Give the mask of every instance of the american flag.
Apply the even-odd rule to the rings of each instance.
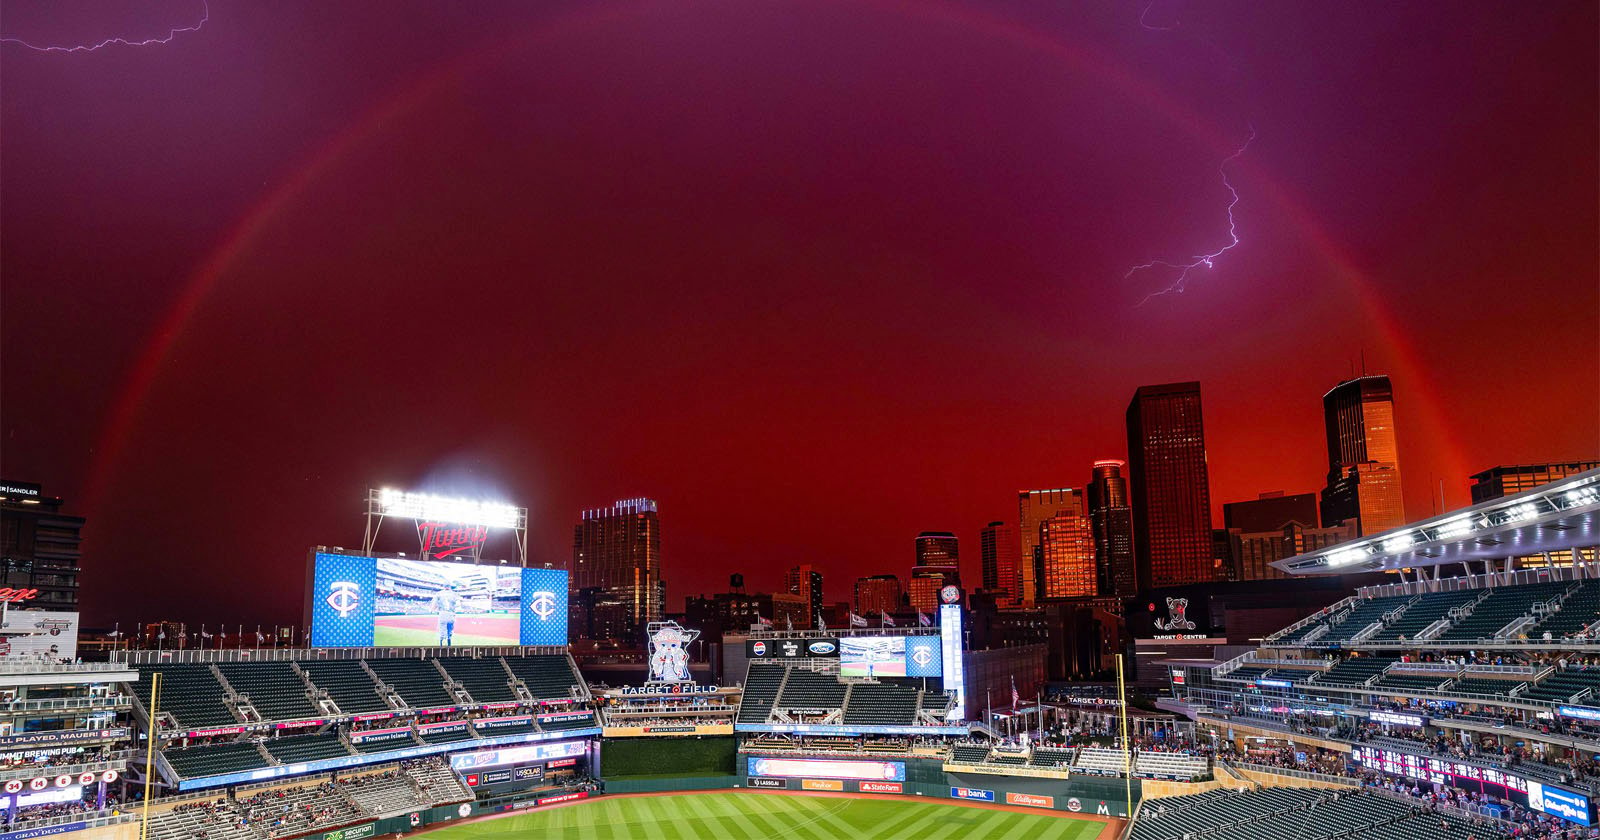
[[[1020,696],[1015,684],[1014,675],[1011,679],[1011,692],[1012,708],[1014,709],[1020,704]]]
[[[918,610],[918,620],[920,625],[925,627],[932,626],[931,618],[926,614]]]
[[[884,626],[891,627],[895,627],[896,625],[894,619],[885,612],[880,612],[882,622]]]

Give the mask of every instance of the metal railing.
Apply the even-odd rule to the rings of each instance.
[[[124,750],[112,754],[105,759],[68,765],[43,764],[34,766],[20,766],[0,769],[0,781],[22,778],[31,778],[40,776],[75,775],[87,772],[99,773],[108,770],[124,770],[129,760],[134,757],[134,750]]]
[[[566,655],[566,648],[558,646],[501,646],[485,648],[451,647],[359,648],[246,648],[242,649],[224,648],[168,650],[120,650],[111,652],[114,659],[111,670],[127,670],[130,665],[190,664],[246,662],[293,662],[339,660],[489,658],[500,656]]]
[[[116,663],[87,662],[77,663],[55,663],[43,661],[15,660],[0,660],[0,674],[85,674],[124,671],[128,670],[127,666]]]
[[[102,697],[51,698],[34,700],[22,699],[9,701],[3,705],[3,711],[12,712],[65,711],[86,709],[111,708],[131,705],[132,700],[128,695],[117,694]]]

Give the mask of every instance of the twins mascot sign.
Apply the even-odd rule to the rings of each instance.
[[[650,652],[649,663],[649,682],[690,682],[688,645],[698,637],[700,631],[685,629],[673,621],[650,622],[647,629]]]

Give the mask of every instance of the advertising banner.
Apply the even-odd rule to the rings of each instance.
[[[815,658],[838,658],[840,654],[840,639],[829,637],[825,638],[771,639],[746,640],[746,656],[751,659],[792,659]]]
[[[897,794],[903,793],[903,785],[898,782],[885,782],[863,781],[859,783],[859,791],[865,793],[874,793]]]
[[[748,786],[754,788],[782,789],[786,789],[788,785],[788,780],[772,778],[752,778],[748,780]]]
[[[950,788],[952,798],[989,802],[995,802],[995,792],[991,790],[962,787],[953,787]]]
[[[13,609],[6,610],[3,627],[4,635],[0,635],[0,658],[11,659],[45,658],[50,659],[74,659],[77,655],[79,616],[78,612],[62,612]]]
[[[747,776],[756,777],[802,778],[806,777],[838,779],[885,781],[905,781],[905,761],[863,761],[820,759],[794,759],[747,756]]]
[[[1006,804],[1044,808],[1054,808],[1054,797],[1020,793],[1008,792],[1005,796]]]
[[[812,791],[843,791],[844,785],[842,781],[836,780],[802,779],[801,782],[802,789]]]

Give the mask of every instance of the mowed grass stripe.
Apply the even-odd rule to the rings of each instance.
[[[1104,825],[1041,811],[1037,814],[958,805],[931,799],[906,799],[790,796],[754,793],[730,792],[636,797],[603,797],[543,811],[533,810],[481,823],[453,825],[434,830],[426,840],[484,840],[488,838],[571,836],[600,840],[634,840],[643,836],[673,840],[861,840],[1094,840]]]

